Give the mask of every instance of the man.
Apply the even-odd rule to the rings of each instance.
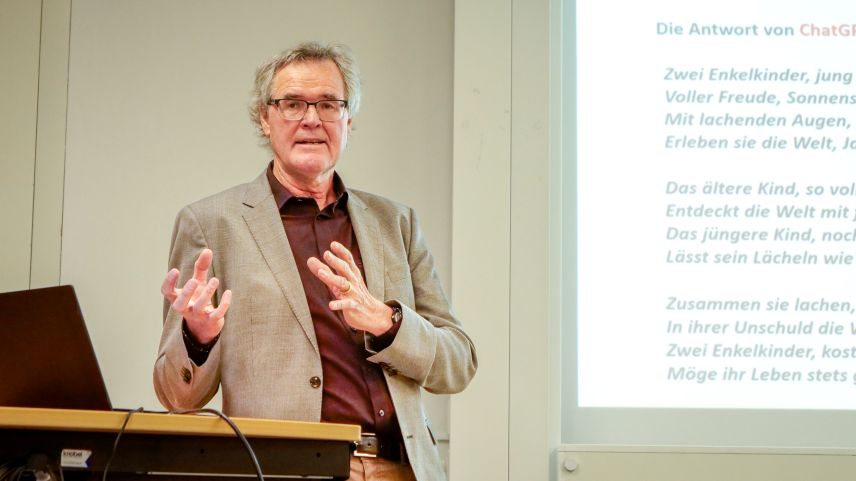
[[[452,313],[418,223],[410,209],[387,199],[346,187],[335,171],[359,107],[360,84],[354,61],[344,47],[305,43],[280,54],[258,67],[251,116],[272,150],[273,160],[257,179],[187,206],[177,215],[170,255],[170,270],[161,288],[165,297],[164,327],[153,379],[159,400],[169,409],[201,408],[222,387],[223,409],[228,415],[358,424],[380,443],[377,458],[354,456],[351,460],[351,479],[415,479],[429,481],[444,479],[442,464],[421,403],[421,389],[437,393],[454,393],[466,388],[477,367],[474,346]]]

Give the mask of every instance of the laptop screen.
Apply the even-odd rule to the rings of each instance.
[[[106,388],[73,287],[69,285],[22,291],[0,293],[0,401],[0,406],[110,410],[111,405]]]

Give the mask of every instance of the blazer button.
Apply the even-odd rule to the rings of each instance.
[[[190,371],[186,368],[182,368],[181,372],[182,380],[187,384],[191,383],[192,376]]]
[[[314,376],[310,378],[309,382],[311,387],[314,388],[319,388],[321,385],[321,380],[318,376]]]

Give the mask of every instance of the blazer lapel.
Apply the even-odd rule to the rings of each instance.
[[[384,280],[383,247],[381,240],[379,225],[376,218],[370,214],[367,207],[353,191],[349,190],[348,209],[362,259],[364,272],[369,291],[375,298],[384,301]]]
[[[265,171],[255,180],[249,184],[243,203],[246,207],[242,215],[265,260],[303,330],[316,352],[319,353],[315,332],[302,284],[288,240],[283,228],[281,219],[271,192]]]

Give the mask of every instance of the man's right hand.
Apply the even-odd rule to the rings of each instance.
[[[162,285],[161,292],[170,303],[173,309],[183,317],[191,334],[195,340],[201,344],[206,344],[212,341],[222,330],[224,323],[224,317],[229,307],[232,296],[231,290],[226,290],[221,297],[219,305],[215,308],[212,303],[212,298],[219,285],[219,280],[215,277],[207,279],[208,273],[213,257],[213,252],[206,248],[201,252],[194,265],[194,274],[181,289],[177,288],[180,272],[174,268],[169,271]]]

